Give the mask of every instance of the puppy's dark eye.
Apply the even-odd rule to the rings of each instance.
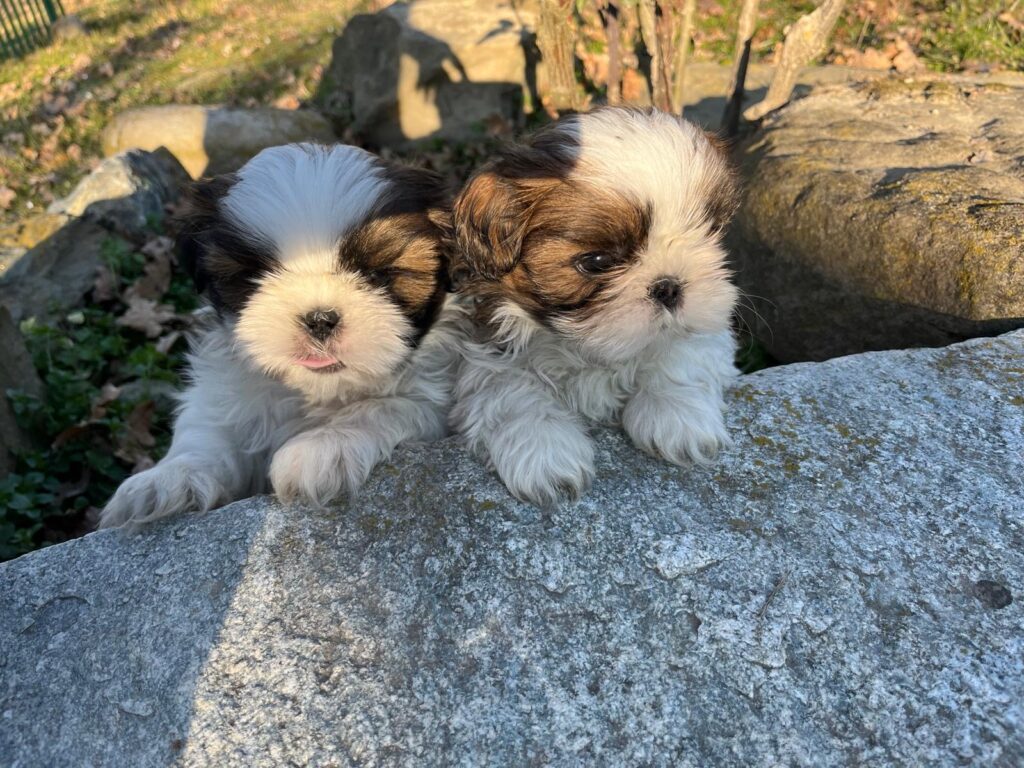
[[[387,285],[391,280],[393,276],[393,270],[389,267],[381,267],[364,271],[364,276],[370,284],[376,287],[382,287]]]
[[[608,270],[614,266],[616,262],[613,254],[606,252],[589,252],[577,256],[574,261],[574,265],[578,272],[585,275],[593,275],[600,274]]]

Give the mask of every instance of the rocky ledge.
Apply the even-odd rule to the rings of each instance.
[[[134,536],[104,531],[0,565],[0,756],[13,765],[576,765],[1016,765],[1024,761],[1024,514],[1024,331],[943,349],[886,352],[771,369],[743,378],[732,392],[730,418],[736,442],[712,469],[675,468],[638,454],[614,431],[597,434],[599,477],[586,500],[545,513],[517,502],[453,441],[402,450],[354,503],[319,511],[254,498],[207,515],[177,519]]]

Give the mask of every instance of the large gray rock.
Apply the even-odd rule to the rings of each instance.
[[[6,270],[0,278],[0,307],[5,307],[17,323],[31,317],[43,318],[78,304],[94,285],[98,269],[103,262],[104,250],[112,243],[125,243],[101,224],[85,218],[70,218],[61,228],[25,253]]]
[[[685,117],[711,130],[718,130],[727,99],[732,74],[731,67],[708,62],[695,62],[688,65],[685,72],[684,93]],[[817,87],[880,80],[889,76],[885,70],[835,65],[815,65],[803,68],[798,75],[795,91],[797,97],[804,96]],[[744,110],[763,99],[775,73],[776,66],[752,62],[747,71],[743,103]],[[1024,88],[1024,74],[1013,72],[997,72],[986,76],[987,82]],[[975,77],[946,75],[940,79],[971,85],[977,81]],[[645,105],[650,104],[648,96],[646,91],[630,103]]]
[[[545,513],[517,502],[453,441],[400,451],[354,503],[318,511],[261,498],[164,524],[132,537],[109,530],[0,565],[0,754],[15,765],[810,765],[1020,765],[1024,759],[1024,515],[1024,331],[946,349],[890,352],[766,370],[742,379],[730,395],[729,419],[736,442],[711,469],[678,468],[644,457],[613,431],[596,434],[598,477],[586,500]]]
[[[189,179],[188,174],[178,161],[166,149],[154,147],[152,152],[135,149],[124,151],[106,159],[77,185],[67,197],[55,201],[47,208],[47,213],[75,217],[84,217],[100,222],[116,231],[141,232],[155,221],[162,219],[165,205],[180,195]]]
[[[31,218],[17,228],[17,238],[31,247],[0,266],[0,306],[6,307],[16,322],[35,316],[40,317],[76,305],[93,286],[99,266],[103,263],[104,249],[123,241],[121,235],[135,238],[144,235],[152,224],[163,216],[166,204],[178,198],[190,177],[169,152],[159,149],[153,152],[130,150],[105,160],[76,186],[68,196],[53,203],[45,214]]]
[[[175,156],[193,178],[235,171],[260,151],[268,147],[297,142],[313,142],[330,143],[337,139],[328,120],[315,110],[291,110],[271,108],[233,108],[193,105],[167,105],[132,109],[118,115],[105,129],[102,139],[104,153],[110,155],[132,148],[154,150],[163,147]]]
[[[744,154],[749,187],[732,235],[741,286],[751,294],[750,324],[775,356],[784,361],[816,359],[873,349],[941,345],[1024,325],[1024,89],[999,83],[971,84],[962,81],[889,79],[869,83],[817,89],[769,118]]]
[[[334,42],[332,60],[317,94],[317,103],[341,125],[348,127],[363,139],[378,145],[399,145],[428,138],[463,139],[478,137],[488,130],[516,126],[522,118],[524,104],[536,88],[536,66],[530,45],[534,15],[528,8],[483,0],[417,0],[394,4],[377,13],[356,15]]]

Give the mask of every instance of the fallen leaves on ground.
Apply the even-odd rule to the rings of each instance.
[[[130,307],[133,298],[158,299],[164,295],[170,286],[172,265],[169,255],[165,254],[159,257],[151,258],[147,263],[144,269],[144,274],[133,283],[126,291],[124,297]]]
[[[866,48],[862,51],[851,47],[842,47],[832,59],[834,63],[865,69],[894,70],[901,74],[906,74],[918,71],[924,68],[923,64],[914,52],[910,43],[903,36],[896,36],[885,44],[882,49],[871,47]]]
[[[143,332],[149,338],[158,338],[163,332],[163,324],[176,319],[177,315],[173,307],[166,304],[161,304],[154,300],[138,296],[132,296],[128,301],[128,308],[122,316],[115,320],[118,325]]]
[[[151,449],[156,445],[156,440],[151,431],[153,419],[156,411],[156,404],[152,399],[139,402],[132,410],[118,436],[115,456],[132,465],[133,474],[153,466],[154,462],[150,454]]]

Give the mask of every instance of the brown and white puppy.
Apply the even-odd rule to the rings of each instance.
[[[443,241],[448,231],[446,193],[439,178],[428,172],[391,166],[365,151],[349,146],[288,145],[264,150],[234,175],[197,183],[182,237],[184,256],[192,262],[197,285],[216,309],[216,317],[195,342],[170,452],[154,467],[125,481],[102,512],[101,527],[142,522],[184,511],[203,511],[271,487],[283,498],[300,497],[319,504],[359,487],[375,466],[402,441],[438,438],[444,434],[451,391],[453,309],[447,306]]]
[[[454,214],[456,245],[452,276],[476,305],[475,340],[467,344],[457,377],[453,424],[475,451],[489,461],[515,496],[543,505],[583,492],[593,477],[593,450],[587,434],[587,423],[620,423],[638,447],[676,463],[709,461],[728,439],[723,420],[723,387],[735,374],[731,320],[736,298],[720,236],[736,205],[736,184],[723,152],[705,133],[685,120],[654,111],[605,108],[564,118],[536,135],[528,144],[509,148],[473,176],[455,201]]]

